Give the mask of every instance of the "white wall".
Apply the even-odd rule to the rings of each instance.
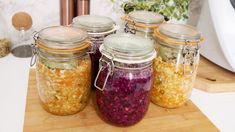
[[[33,28],[37,29],[35,30],[39,30],[42,28],[46,26],[53,25],[58,25],[59,23],[59,0],[0,0],[0,14],[5,17],[4,18],[6,22],[6,26],[9,32],[11,32],[14,30],[11,24],[11,18],[14,13],[20,11],[25,11],[31,15],[33,20]],[[2,20],[0,20],[0,21],[4,21]]]
[[[119,0],[119,2],[117,2],[114,4],[110,1],[112,0],[91,0],[90,2],[90,6],[91,10],[90,13],[96,15],[102,15],[107,16],[111,18],[119,25],[123,24],[122,20],[120,19],[123,14],[122,9],[121,11],[120,4],[121,4],[123,0]]]
[[[0,28],[2,27],[6,27],[10,34],[13,30],[14,30],[11,24],[11,18],[14,13],[18,11],[25,11],[29,13],[32,16],[33,20],[33,27],[37,30],[39,30],[44,27],[52,25],[58,25],[59,23],[59,0],[0,0],[0,16],[3,15],[5,20],[6,20],[6,25],[4,26],[1,25]],[[122,23],[123,22],[119,19],[123,14],[119,11],[116,9],[118,9],[118,5],[114,5],[109,1],[111,0],[91,0],[91,14],[103,15],[108,16],[114,19],[118,24]],[[193,6],[191,6],[192,10],[191,16],[192,15],[193,16],[192,21],[189,22],[194,25],[195,25],[195,21],[197,21],[194,17],[196,11],[197,15],[199,13],[198,4],[196,4],[201,2],[198,2],[203,0],[192,0]],[[0,20],[0,25],[2,22],[4,20]],[[119,0],[120,2],[124,0]]]

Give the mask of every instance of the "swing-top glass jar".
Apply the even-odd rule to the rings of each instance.
[[[127,33],[129,33],[144,36],[144,37],[152,39],[152,36],[154,29],[158,28],[160,24],[162,24],[164,21],[164,17],[161,15],[153,12],[147,11],[132,11],[127,15],[122,18],[126,23],[125,26],[124,31]]]
[[[103,16],[91,15],[85,15],[81,16],[78,16],[73,19],[73,26],[81,28],[87,31],[91,41],[96,49],[95,53],[93,53],[92,52],[91,57],[93,68],[93,81],[99,70],[99,60],[101,56],[101,54],[99,50],[100,45],[103,43],[105,37],[106,37],[111,34],[116,33],[116,31],[118,27],[112,19],[108,17]]]
[[[113,124],[120,126],[127,126],[132,125],[140,121],[144,116],[148,109],[149,104],[150,100],[150,90],[152,83],[152,60],[156,57],[156,52],[154,48],[153,41],[147,39],[140,36],[136,36],[131,34],[118,34],[114,35],[111,35],[105,38],[104,44],[101,45],[100,50],[102,54],[100,61],[100,69],[95,81],[95,87],[99,90],[96,90],[96,101],[98,109],[103,119]]]
[[[88,53],[90,49],[90,44],[87,40],[87,36],[86,32],[78,28],[71,27],[57,26],[46,28],[40,31],[36,40],[36,45],[35,49],[37,49],[36,75],[38,92],[43,108],[47,111],[53,114],[58,115],[69,115],[74,114],[82,110],[86,106],[90,92],[91,80],[91,61]]]
[[[200,54],[199,55],[200,44],[202,40],[201,35],[195,28],[187,25],[175,24],[162,24],[159,28],[154,31],[154,36],[156,39],[157,44],[156,46],[156,50],[158,53],[156,58],[154,61],[154,82],[153,86],[151,90],[151,101],[156,104],[168,108],[175,108],[183,105],[189,98],[193,87],[197,72],[197,68],[199,64],[199,60]]]

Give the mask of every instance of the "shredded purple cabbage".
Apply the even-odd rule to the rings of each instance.
[[[152,82],[152,66],[144,69],[138,70],[130,70],[118,69],[116,68],[112,76],[109,77],[104,90],[103,91],[97,90],[96,93],[96,102],[100,113],[103,118],[107,121],[113,124],[120,126],[129,126],[134,124],[140,121],[144,116],[148,109],[149,104],[150,100],[149,96],[150,94],[150,89]],[[98,79],[98,86],[101,86],[105,79],[107,73],[107,69],[100,73],[100,77]]]

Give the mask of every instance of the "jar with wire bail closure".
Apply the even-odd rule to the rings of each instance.
[[[151,101],[156,104],[163,107],[170,108],[176,108],[181,106],[187,102],[190,97],[196,76],[199,63],[200,53],[199,55],[200,44],[203,40],[200,33],[193,27],[188,25],[176,24],[172,24],[162,24],[159,28],[154,31],[154,36],[156,40],[156,49],[158,53],[156,58],[155,58],[153,67],[154,71],[154,77],[153,86],[151,90]]]
[[[38,92],[40,99],[42,105],[45,110],[53,114],[58,115],[69,115],[74,114],[84,109],[88,101],[91,88],[91,61],[89,56],[89,52],[91,48],[90,44],[87,40],[87,36],[86,32],[78,28],[71,27],[57,26],[45,28],[40,31],[35,39],[34,55],[36,56],[36,80]]]
[[[99,60],[101,56],[101,54],[99,50],[100,45],[103,43],[105,37],[109,36],[108,35],[116,33],[116,31],[118,28],[118,27],[112,19],[108,17],[103,16],[91,15],[84,15],[82,16],[78,16],[73,19],[73,24],[71,24],[75,27],[78,27],[83,29],[87,31],[90,38],[90,40],[93,44],[95,46],[96,50],[95,52],[91,54],[91,57],[93,69],[93,81],[92,81],[93,83],[96,75],[97,75],[99,68]]]
[[[152,36],[154,29],[158,28],[160,24],[162,24],[164,21],[164,16],[161,15],[153,12],[147,11],[132,11],[127,15],[121,18],[127,23],[125,25],[124,32],[139,35],[148,38],[152,39]]]
[[[96,102],[98,110],[103,119],[108,122],[115,125],[122,126],[129,126],[134,124],[140,121],[144,116],[148,109],[149,104],[150,100],[150,90],[152,83],[153,75],[152,64],[152,60],[156,57],[156,52],[154,49],[153,41],[142,37],[130,34],[117,34],[115,35],[111,35],[105,38],[104,42],[105,43],[101,45],[100,49],[102,56],[100,60],[100,66],[98,74],[94,83],[95,87],[97,88],[96,93]]]

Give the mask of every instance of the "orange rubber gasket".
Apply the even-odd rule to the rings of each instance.
[[[50,52],[71,52],[80,51],[90,46],[91,44],[91,43],[87,41],[83,42],[84,43],[83,46],[77,48],[69,49],[56,49],[48,47],[42,44],[42,41],[41,43],[38,39],[36,42],[36,45],[40,48]]]
[[[161,34],[158,30],[154,30],[154,31],[153,35],[159,39],[160,40],[167,43],[172,43],[182,45],[194,45],[199,44],[205,41],[205,39],[204,38],[200,38],[200,40],[198,41],[187,41],[183,42],[175,41],[174,40],[167,37]]]
[[[137,27],[144,28],[157,28],[160,26],[156,25],[147,25],[139,23],[136,23],[132,20],[130,20],[128,15],[126,15],[120,18],[125,21],[129,24],[133,25]]]

